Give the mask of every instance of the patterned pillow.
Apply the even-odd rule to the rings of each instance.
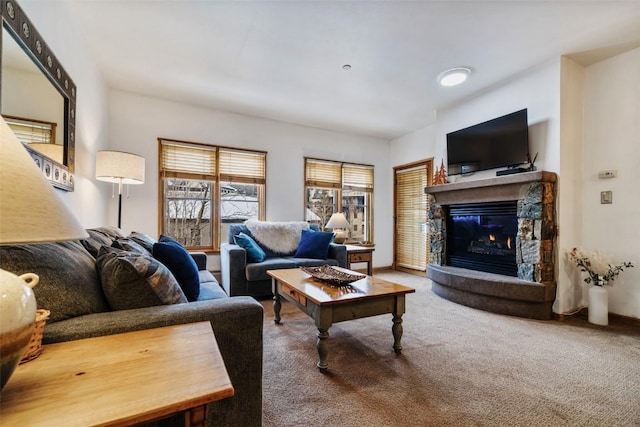
[[[119,238],[119,239],[115,240],[111,246],[115,248],[121,249],[129,252],[133,252],[146,255],[151,255],[151,253],[144,247],[131,238],[129,237]]]
[[[113,310],[120,310],[188,302],[174,277],[167,267],[150,256],[104,246],[100,249],[96,262],[104,293],[110,305]]]
[[[89,233],[89,238],[83,239],[79,241],[87,251],[96,259],[98,252],[102,246],[110,246],[114,240],[99,231],[95,229],[87,229],[88,235]]]
[[[129,238],[130,238],[143,247],[151,254],[153,250],[153,246],[156,242],[155,239],[143,233],[137,232],[130,232]]]

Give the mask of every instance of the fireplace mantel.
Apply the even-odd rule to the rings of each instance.
[[[556,174],[551,172],[541,171],[533,171],[516,174],[462,182],[437,185],[426,187],[425,192],[434,196],[436,203],[443,205],[448,205],[462,203],[474,203],[509,200],[516,200],[520,198],[520,194],[523,184],[538,182],[545,182],[556,183]]]
[[[429,233],[430,245],[430,255],[427,275],[432,281],[432,290],[437,294],[454,302],[493,312],[537,319],[551,319],[556,289],[554,262],[554,253],[556,228],[555,213],[555,193],[556,173],[541,171],[532,171],[523,173],[455,183],[437,185],[425,188],[425,192],[430,195]],[[516,237],[518,268],[518,278],[454,267],[447,265],[446,238],[446,219],[449,205],[503,201],[516,200],[518,204],[518,233]]]

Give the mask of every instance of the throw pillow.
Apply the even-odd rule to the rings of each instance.
[[[161,233],[159,240],[159,242],[168,243],[174,243],[182,246],[182,244],[175,239],[169,236],[162,234]]]
[[[70,318],[93,313],[104,312],[109,310],[108,302],[105,298],[96,268],[96,261],[83,247],[78,241],[0,246],[0,264],[1,268],[18,275],[30,272],[39,275],[39,284],[33,288],[38,307],[50,310],[51,314],[47,324]]]
[[[176,280],[167,267],[149,255],[140,254],[105,246],[100,249],[96,262],[104,293],[110,305],[113,310],[121,310],[187,302],[187,301]]]
[[[151,254],[153,250],[153,246],[156,242],[155,239],[143,233],[137,232],[130,232],[129,238],[130,238],[143,247]]]
[[[234,237],[234,242],[239,246],[245,249],[247,253],[247,262],[252,263],[262,262],[267,257],[264,251],[251,237],[246,234],[242,232],[235,236]]]
[[[164,242],[160,241],[153,245],[153,257],[162,263],[167,266],[177,280],[184,293],[189,301],[197,301],[200,291],[200,285],[198,268],[196,263],[186,249],[180,243],[168,241]]]
[[[111,246],[115,248],[121,249],[129,252],[133,252],[146,255],[151,255],[151,253],[144,247],[131,238],[126,237],[124,238],[120,238],[114,241]]]
[[[328,255],[329,246],[334,237],[334,233],[316,231],[302,230],[300,242],[294,257],[301,258],[326,259]]]

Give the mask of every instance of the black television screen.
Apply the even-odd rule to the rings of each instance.
[[[529,161],[527,108],[519,111],[500,117],[463,129],[447,134],[447,149],[448,175],[465,174],[477,171],[505,167],[516,166]]]

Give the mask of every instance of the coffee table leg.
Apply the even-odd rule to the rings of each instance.
[[[392,331],[394,339],[394,343],[393,347],[396,353],[400,354],[402,349],[401,340],[403,332],[402,321],[402,316],[394,313],[393,318],[393,322]]]
[[[317,366],[321,372],[326,372],[328,368],[327,358],[328,354],[328,345],[327,340],[329,336],[328,330],[319,328],[317,336],[318,338],[317,344],[317,348],[319,356],[319,360]]]
[[[281,319],[280,315],[281,307],[281,298],[276,289],[274,284],[274,288],[273,292],[274,294],[273,299],[274,319],[275,324],[279,324]]]

